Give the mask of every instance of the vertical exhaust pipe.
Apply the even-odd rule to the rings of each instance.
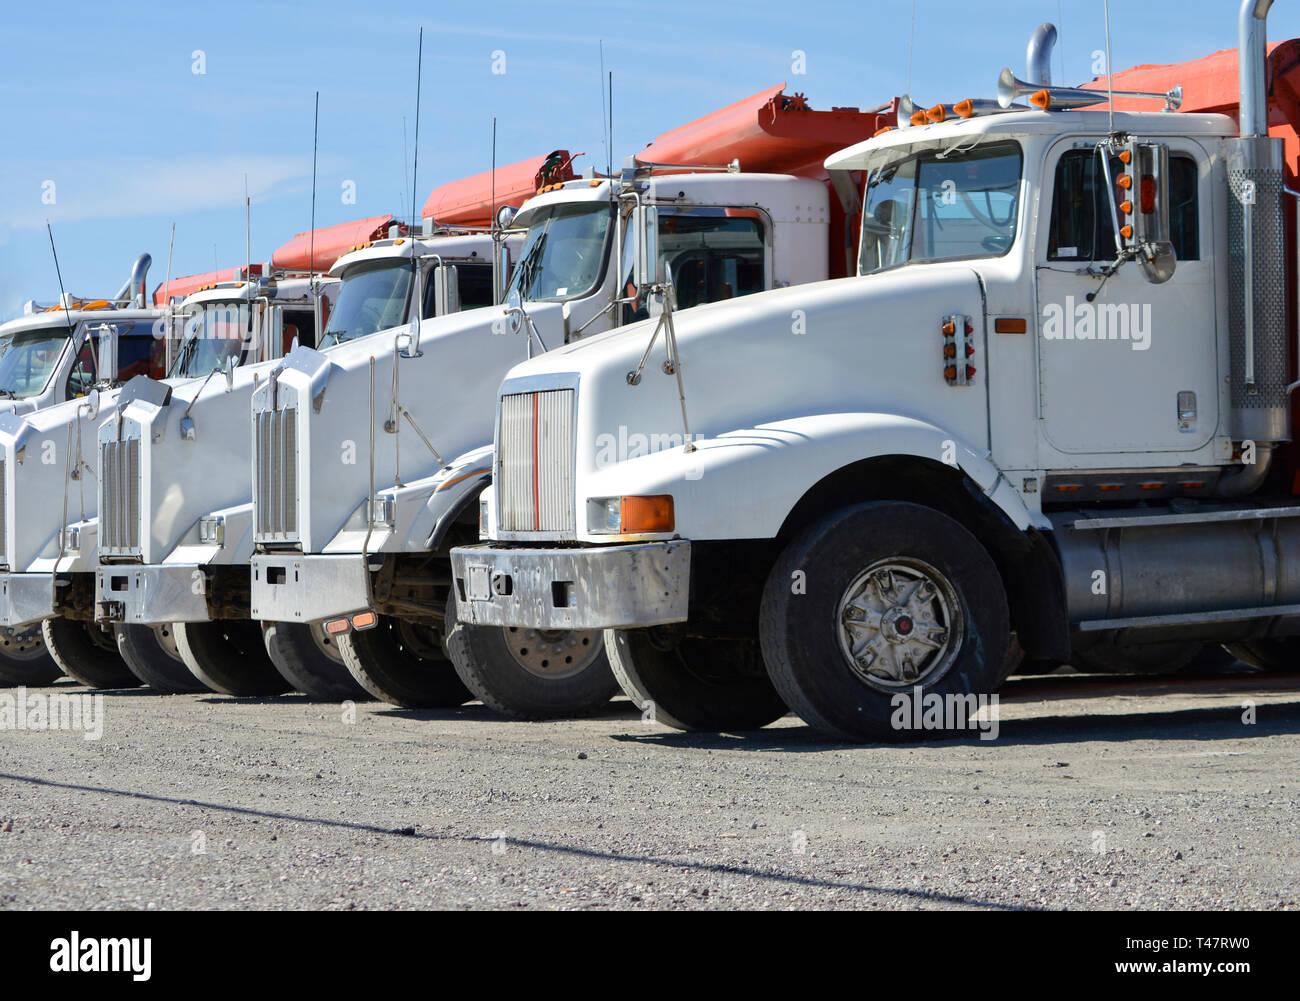
[[[1268,135],[1266,80],[1266,20],[1274,0],[1243,0],[1239,13],[1239,102],[1240,134],[1244,137],[1263,137]]]
[[[114,298],[115,302],[120,303],[124,302],[133,307],[143,308],[146,301],[146,286],[147,276],[152,260],[151,255],[144,253],[137,258],[133,265],[130,276],[127,281]]]
[[[1029,39],[1026,54],[1026,82],[1044,88],[1052,86],[1051,67],[1051,58],[1058,36],[1057,28],[1052,24],[1046,22],[1039,25]]]

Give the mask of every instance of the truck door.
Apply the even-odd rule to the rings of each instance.
[[[1218,423],[1217,317],[1212,260],[1212,204],[1208,155],[1198,143],[1183,139],[1170,139],[1171,234],[1178,260],[1175,274],[1166,284],[1149,284],[1136,262],[1127,262],[1105,281],[1085,271],[1098,272],[1115,258],[1115,242],[1102,165],[1093,139],[1064,139],[1050,150],[1045,162],[1036,255],[1040,425],[1043,437],[1042,465],[1055,466],[1052,451],[1077,455],[1193,451],[1205,447],[1216,434]],[[1132,189],[1120,191],[1120,198],[1140,199],[1141,180]],[[1112,157],[1112,176],[1118,179],[1127,168]]]

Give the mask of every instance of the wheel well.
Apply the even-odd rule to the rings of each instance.
[[[1070,653],[1069,630],[1061,567],[1051,542],[1034,528],[1021,532],[966,474],[956,467],[916,456],[892,455],[862,460],[832,472],[808,490],[789,513],[777,537],[783,544],[807,526],[840,508],[870,500],[908,501],[942,512],[965,526],[980,540],[995,561],[1007,593],[1012,625],[1028,658],[1068,658]]]

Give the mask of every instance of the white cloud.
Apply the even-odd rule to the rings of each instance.
[[[55,184],[55,204],[43,204],[40,184],[30,185],[31,197],[24,202],[14,199],[7,212],[9,226],[15,230],[43,228],[46,221],[63,223],[156,216],[171,217],[218,208],[243,205],[245,176],[254,202],[271,195],[303,190],[310,184],[310,158],[251,154],[190,155],[164,160],[153,158],[127,159],[116,156],[103,162],[74,160],[43,168],[10,166],[6,173],[36,176],[43,171]]]

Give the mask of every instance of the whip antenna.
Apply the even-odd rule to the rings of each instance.
[[[318,127],[319,113],[319,91],[315,91],[315,98],[313,145],[312,195],[311,202],[311,227],[309,237],[309,273],[310,285],[314,292],[316,286],[315,275],[314,242],[317,174]]]

